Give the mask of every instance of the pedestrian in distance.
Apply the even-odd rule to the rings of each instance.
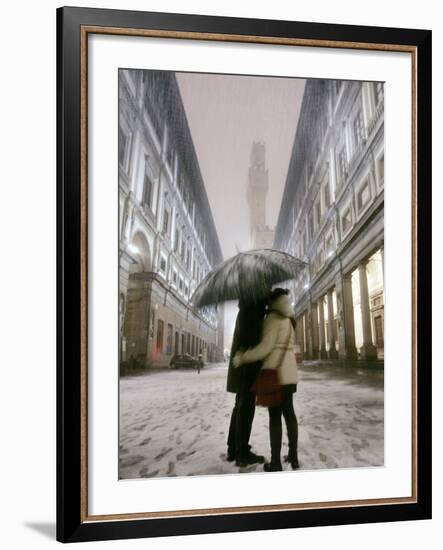
[[[269,420],[271,455],[271,462],[264,464],[264,471],[282,471],[281,455],[282,435],[282,416],[285,421],[287,430],[289,449],[286,459],[291,465],[292,469],[299,469],[298,450],[298,424],[293,405],[293,395],[296,391],[299,378],[295,354],[295,321],[293,308],[289,300],[289,293],[287,289],[277,288],[271,292],[269,303],[268,313],[264,321],[262,338],[258,345],[245,351],[237,351],[233,360],[233,364],[236,370],[243,368],[249,364],[255,364],[262,361],[262,370],[276,370],[281,395],[280,404],[268,407]]]
[[[238,305],[239,309],[236,320],[228,368],[227,391],[235,394],[235,403],[231,415],[227,445],[228,446],[227,457],[228,461],[236,461],[236,466],[243,467],[251,464],[264,463],[264,456],[255,454],[251,449],[249,442],[255,411],[255,395],[251,389],[261,368],[261,361],[252,361],[242,367],[234,368],[233,359],[237,351],[245,350],[258,344],[261,337],[266,306],[266,299],[253,303],[240,300]]]
[[[198,362],[197,366],[198,374],[200,374],[200,371],[203,366],[203,356],[202,351],[201,349],[198,355]]]

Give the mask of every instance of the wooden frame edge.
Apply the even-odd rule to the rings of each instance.
[[[81,524],[107,521],[221,515],[291,510],[303,510],[391,504],[415,504],[418,498],[417,461],[417,353],[416,347],[417,322],[417,255],[417,134],[417,46],[322,40],[317,39],[311,40],[305,39],[212,33],[191,32],[80,25],[81,119],[81,280],[82,284],[81,293],[81,421]],[[412,444],[412,496],[408,497],[347,501],[333,501],[318,503],[288,504],[222,508],[215,508],[161,512],[100,515],[88,515],[88,476],[87,459],[88,455],[87,346],[87,280],[88,276],[87,255],[87,223],[88,219],[87,192],[87,127],[87,77],[88,47],[87,40],[89,34],[127,35],[144,37],[233,42],[257,43],[296,46],[406,52],[411,54],[412,66],[412,189],[413,196],[412,205],[412,332],[412,383],[413,403],[412,426],[413,431]]]

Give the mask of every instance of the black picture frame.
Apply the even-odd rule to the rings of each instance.
[[[57,386],[57,541],[68,542],[209,533],[426,519],[431,518],[431,241],[431,30],[421,30],[221,17],[69,7],[57,9]],[[82,124],[81,49],[82,27],[92,27],[214,34],[230,36],[269,37],[305,41],[322,41],[327,48],[337,43],[360,44],[362,48],[377,44],[394,50],[398,46],[405,46],[415,52],[416,73],[415,86],[416,99],[415,126],[415,209],[416,215],[415,258],[415,298],[416,314],[414,326],[415,349],[417,366],[415,383],[416,397],[416,497],[414,502],[381,503],[377,505],[336,506],[309,509],[203,514],[175,517],[89,521],[83,512],[85,495],[82,489],[82,460],[86,457],[82,429],[86,381],[81,366],[87,343],[82,308],[86,307],[87,293],[85,274],[88,266],[81,250],[86,228],[82,224],[82,217],[87,205],[87,197],[82,192],[82,155]]]

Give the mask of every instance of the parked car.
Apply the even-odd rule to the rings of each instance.
[[[171,359],[170,364],[170,368],[174,369],[177,368],[192,368],[197,369],[199,361],[197,358],[193,357],[189,354],[182,354],[180,355],[174,355]]]

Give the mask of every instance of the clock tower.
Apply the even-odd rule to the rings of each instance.
[[[266,199],[269,187],[268,174],[268,170],[265,165],[265,144],[261,142],[253,142],[250,157],[250,164],[248,172],[247,193],[247,198],[249,206],[250,220],[250,235],[252,248],[268,248],[272,247],[275,232],[266,225]]]

